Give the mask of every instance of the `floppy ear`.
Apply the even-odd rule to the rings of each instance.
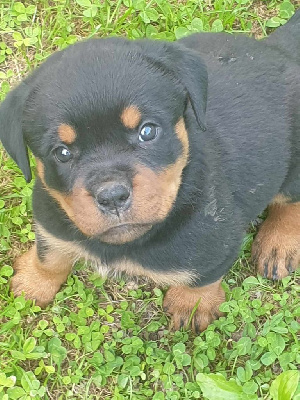
[[[0,105],[0,139],[4,147],[23,172],[24,175],[27,182],[30,182],[32,178],[28,154],[26,141],[24,137],[22,126],[23,114],[25,103],[32,91],[36,86],[40,78],[45,79],[49,74],[49,69],[53,68],[56,63],[60,60],[65,51],[63,50],[53,54],[40,66],[13,90],[7,95],[4,101]]]
[[[145,57],[157,67],[163,69],[167,72],[172,73],[181,83],[185,87],[197,121],[202,130],[206,130],[205,123],[205,115],[207,99],[207,93],[208,77],[206,67],[199,54],[195,51],[187,48],[177,43],[173,43],[154,41],[140,40],[139,43],[143,51]]]
[[[0,139],[2,142],[4,147],[12,158],[18,164],[24,175],[27,182],[30,182],[32,177],[30,167],[28,154],[26,144],[24,140],[22,128],[22,123],[23,107],[31,89],[27,84],[23,82],[6,96],[5,100],[0,106]]]

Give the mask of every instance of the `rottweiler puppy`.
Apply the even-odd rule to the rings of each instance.
[[[173,318],[175,329],[186,325],[194,307],[198,305],[192,320],[192,328],[199,332],[220,315],[219,306],[226,298],[220,282],[235,260],[248,224],[269,205],[267,219],[262,225],[253,245],[253,258],[261,275],[274,280],[283,278],[298,267],[300,257],[300,79],[300,12],[266,40],[258,41],[247,37],[223,34],[196,34],[175,43],[145,40],[131,41],[119,38],[87,40],[55,53],[7,96],[0,109],[0,138],[7,151],[20,167],[29,182],[31,178],[27,147],[31,149],[38,165],[33,197],[34,216],[36,227],[36,243],[28,252],[16,259],[11,286],[16,296],[23,292],[42,307],[51,302],[70,272],[74,263],[81,258],[91,261],[102,274],[124,273],[149,277],[159,285],[170,285],[164,300],[164,307]]]

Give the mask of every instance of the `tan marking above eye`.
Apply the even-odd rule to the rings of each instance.
[[[123,110],[120,117],[123,124],[126,128],[132,129],[136,128],[139,124],[141,120],[141,113],[139,110],[137,106],[133,105],[128,107]]]
[[[58,133],[60,140],[67,144],[71,144],[75,141],[76,137],[76,133],[74,129],[70,126],[66,124],[61,124],[58,128]]]

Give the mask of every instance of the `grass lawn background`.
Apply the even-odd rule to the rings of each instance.
[[[90,399],[137,400],[141,399],[168,400],[186,399],[237,400],[273,399],[278,400],[300,399],[299,370],[300,363],[299,346],[300,311],[299,290],[299,273],[274,284],[258,276],[249,262],[250,248],[255,230],[253,225],[246,236],[238,259],[223,283],[228,299],[221,309],[227,314],[197,337],[188,331],[170,332],[168,319],[161,310],[163,292],[148,282],[114,281],[103,280],[86,267],[79,265],[49,307],[43,310],[21,297],[14,299],[7,287],[13,258],[30,247],[34,238],[31,201],[33,183],[27,184],[13,161],[0,148],[0,400],[17,399]],[[210,0],[147,1],[141,0],[66,0],[16,1],[0,0],[0,100],[4,99],[10,88],[55,50],[63,48],[83,38],[94,36],[122,35],[133,39],[143,37],[172,40],[197,31],[216,31],[241,32],[261,38],[286,21],[300,5],[299,1]]]

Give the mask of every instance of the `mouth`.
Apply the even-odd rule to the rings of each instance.
[[[152,228],[152,224],[120,224],[109,229],[102,233],[99,237],[100,241],[113,244],[121,244],[129,242],[134,240],[141,236],[147,232]]]

